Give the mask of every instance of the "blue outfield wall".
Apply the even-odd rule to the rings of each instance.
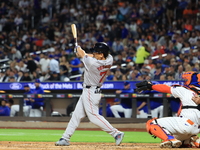
[[[42,86],[44,90],[81,90],[82,88],[82,82],[42,82],[41,85]],[[34,82],[20,82],[10,83],[6,82],[8,83],[0,83],[0,90],[21,90],[25,89],[22,87],[26,84],[28,84],[32,90],[33,89],[35,88]],[[123,81],[107,81],[103,84],[102,89],[114,90],[123,88]],[[171,86],[176,84],[183,85],[183,81],[177,81],[173,80],[171,81],[167,80],[165,81],[152,81],[153,84],[165,84]],[[135,89],[135,84],[140,81],[130,81],[131,87]]]

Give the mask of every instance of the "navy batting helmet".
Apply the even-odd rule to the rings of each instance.
[[[96,43],[93,49],[93,52],[96,53],[103,53],[105,58],[107,57],[110,50],[109,46],[105,43],[103,42],[100,42]]]

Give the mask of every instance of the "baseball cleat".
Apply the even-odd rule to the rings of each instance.
[[[177,148],[181,146],[182,144],[183,143],[179,140],[175,139],[172,139],[164,141],[160,144],[161,149],[162,148]]]
[[[199,148],[200,146],[200,138],[197,136],[192,136],[191,138],[191,142],[190,143],[192,148]]]
[[[115,136],[116,144],[118,147],[120,145],[122,141],[124,136],[124,132],[121,132]]]
[[[70,145],[69,141],[65,140],[64,138],[60,138],[60,140],[55,143],[55,146],[69,146]]]

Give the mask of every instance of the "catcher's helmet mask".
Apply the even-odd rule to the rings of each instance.
[[[110,50],[109,46],[105,43],[103,42],[99,42],[97,43],[96,43],[92,49],[92,52],[95,53],[103,53],[104,57],[106,58],[107,57]]]
[[[194,85],[192,86],[200,87],[200,74],[196,73],[198,72],[191,71],[187,71],[189,72],[185,72],[182,74],[182,78],[184,81],[184,85],[187,86]]]

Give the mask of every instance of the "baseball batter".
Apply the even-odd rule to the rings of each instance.
[[[163,84],[151,85],[151,83],[146,81],[140,82],[140,84],[136,86],[138,91],[141,91],[147,89],[152,89],[160,92],[172,94],[175,98],[179,98],[181,102],[182,106],[179,112],[180,112],[179,117],[168,117],[156,119],[156,118],[149,120],[146,124],[146,128],[147,130],[150,134],[163,140],[163,141],[160,145],[161,148],[174,148],[184,146],[198,148],[200,147],[200,141],[198,137],[196,135],[199,133],[200,129],[199,127],[200,123],[200,110],[198,106],[192,99],[195,95],[199,94],[200,86],[200,77],[199,79],[200,74],[190,71],[191,72],[187,72],[183,73],[182,77],[185,81],[185,85],[183,86],[176,85],[172,86],[171,87]]]
[[[85,67],[84,75],[83,90],[75,109],[71,119],[69,122],[67,127],[61,139],[54,144],[57,146],[66,146],[70,145],[69,141],[74,132],[80,123],[81,119],[85,118],[87,116],[90,121],[101,128],[104,132],[105,131],[115,138],[116,145],[120,145],[124,135],[124,133],[119,131],[110,124],[103,116],[99,115],[99,103],[101,99],[101,92],[100,88],[102,85],[105,79],[107,72],[110,68],[112,65],[113,61],[113,57],[109,54],[109,50],[110,50],[106,43],[100,42],[96,43],[93,49],[93,54],[88,54],[79,46],[77,47],[77,51],[76,55],[81,58]]]

